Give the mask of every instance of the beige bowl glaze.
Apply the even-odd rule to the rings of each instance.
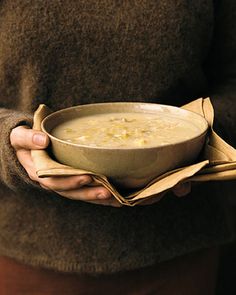
[[[172,169],[192,163],[198,156],[203,146],[207,132],[208,126],[207,121],[201,116],[195,113],[171,106],[148,103],[126,103],[116,102],[114,103],[104,103],[81,105],[65,109],[52,113],[43,120],[42,125],[42,130],[47,133],[51,141],[52,153],[59,162],[73,167],[91,171],[98,174],[106,175],[114,184],[129,188],[135,188],[142,187],[156,177]],[[70,119],[82,116],[105,113],[110,113],[113,112],[128,112],[151,113],[158,113],[183,119],[188,120],[199,127],[199,134],[194,134],[192,138],[188,140],[162,146],[143,148],[107,148],[84,146],[67,142],[54,137],[50,133],[57,125]]]

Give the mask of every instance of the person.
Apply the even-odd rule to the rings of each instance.
[[[32,115],[40,103],[44,103],[53,110],[80,104],[117,101],[140,101],[180,106],[197,98],[210,95],[215,111],[215,128],[232,146],[236,144],[235,121],[236,60],[235,56],[236,42],[236,2],[232,0],[199,0],[192,2],[181,0],[170,2],[164,1],[97,1],[93,0],[71,1],[41,1],[0,1],[0,104],[0,256],[0,294],[119,294],[214,294],[220,246],[228,243],[234,239],[234,230],[228,217],[228,204],[225,197],[227,184],[209,183],[193,186],[190,193],[190,186],[178,186],[164,196],[159,202],[134,207],[120,206],[108,190],[101,186],[90,186],[92,179],[87,175],[80,176],[37,178],[30,151],[34,149],[46,149],[50,140],[41,132],[32,130]]]

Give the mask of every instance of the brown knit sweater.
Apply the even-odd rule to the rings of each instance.
[[[180,199],[170,194],[154,205],[116,208],[94,205],[79,201],[73,201],[41,189],[28,178],[24,170],[19,164],[9,142],[10,130],[19,124],[31,124],[32,113],[40,103],[44,103],[54,110],[74,105],[95,102],[122,101],[140,101],[161,103],[179,106],[201,96],[210,94],[216,111],[216,127],[231,144],[236,145],[236,136],[234,115],[236,110],[236,0],[177,0],[173,1],[135,0],[114,1],[110,0],[49,0],[5,0],[0,2],[0,204],[0,255],[7,255],[29,264],[52,268],[68,272],[105,273],[132,269],[154,264],[199,249],[221,244],[230,240],[232,236],[225,214],[224,205],[228,183],[210,183],[193,187],[192,192],[188,197]]]

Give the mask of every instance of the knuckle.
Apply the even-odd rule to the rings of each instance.
[[[41,184],[49,189],[56,191],[58,191],[59,193],[60,189],[56,183],[50,178],[44,178],[41,180]]]
[[[10,141],[11,145],[15,148],[17,147],[17,141],[16,136],[17,138],[17,131],[15,127],[14,130],[13,128],[10,134]]]
[[[28,128],[30,127],[24,126],[19,126],[15,128],[11,131],[10,137],[10,141],[12,145],[15,149],[19,149],[23,147],[27,147],[29,145],[30,147],[31,129]]]
[[[81,185],[85,185],[90,184],[92,180],[90,176],[88,175],[84,175],[79,177],[79,181]]]

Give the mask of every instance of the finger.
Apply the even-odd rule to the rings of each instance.
[[[191,183],[189,182],[184,182],[186,183],[179,184],[175,186],[172,190],[173,193],[178,197],[180,197],[185,196],[191,192]]]
[[[89,184],[93,181],[90,175],[81,175],[79,176],[69,176],[63,177],[57,176],[59,177],[53,177],[39,178],[39,183],[44,187],[50,190],[61,192],[75,190]]]
[[[108,200],[108,199],[113,198],[111,194],[107,189],[102,186],[97,186],[99,187],[84,187],[80,189],[73,190],[67,191],[54,191],[60,195],[74,200],[89,201]]]
[[[97,198],[99,199],[94,199],[93,196],[90,200],[90,198],[82,197],[78,197],[79,194],[72,192],[68,191],[66,192],[60,191],[56,192],[55,190],[55,192],[64,197],[68,198],[68,199],[85,201],[89,203],[106,206],[118,207],[116,208],[122,207],[122,204],[115,199],[114,197],[110,197],[103,199]],[[47,190],[48,190],[48,188],[41,184],[41,188],[42,187]],[[86,195],[86,192],[85,193]]]
[[[155,195],[150,198],[146,199],[137,205],[145,206],[143,205],[151,205],[155,203],[156,203],[162,199],[165,194],[166,193],[160,193],[156,195]]]
[[[19,149],[25,149],[29,150],[34,149],[43,149],[47,147],[49,143],[49,139],[47,135],[44,133],[40,131],[36,131],[27,127],[28,126],[19,126],[15,128],[11,131],[10,138],[11,144],[16,150]]]

